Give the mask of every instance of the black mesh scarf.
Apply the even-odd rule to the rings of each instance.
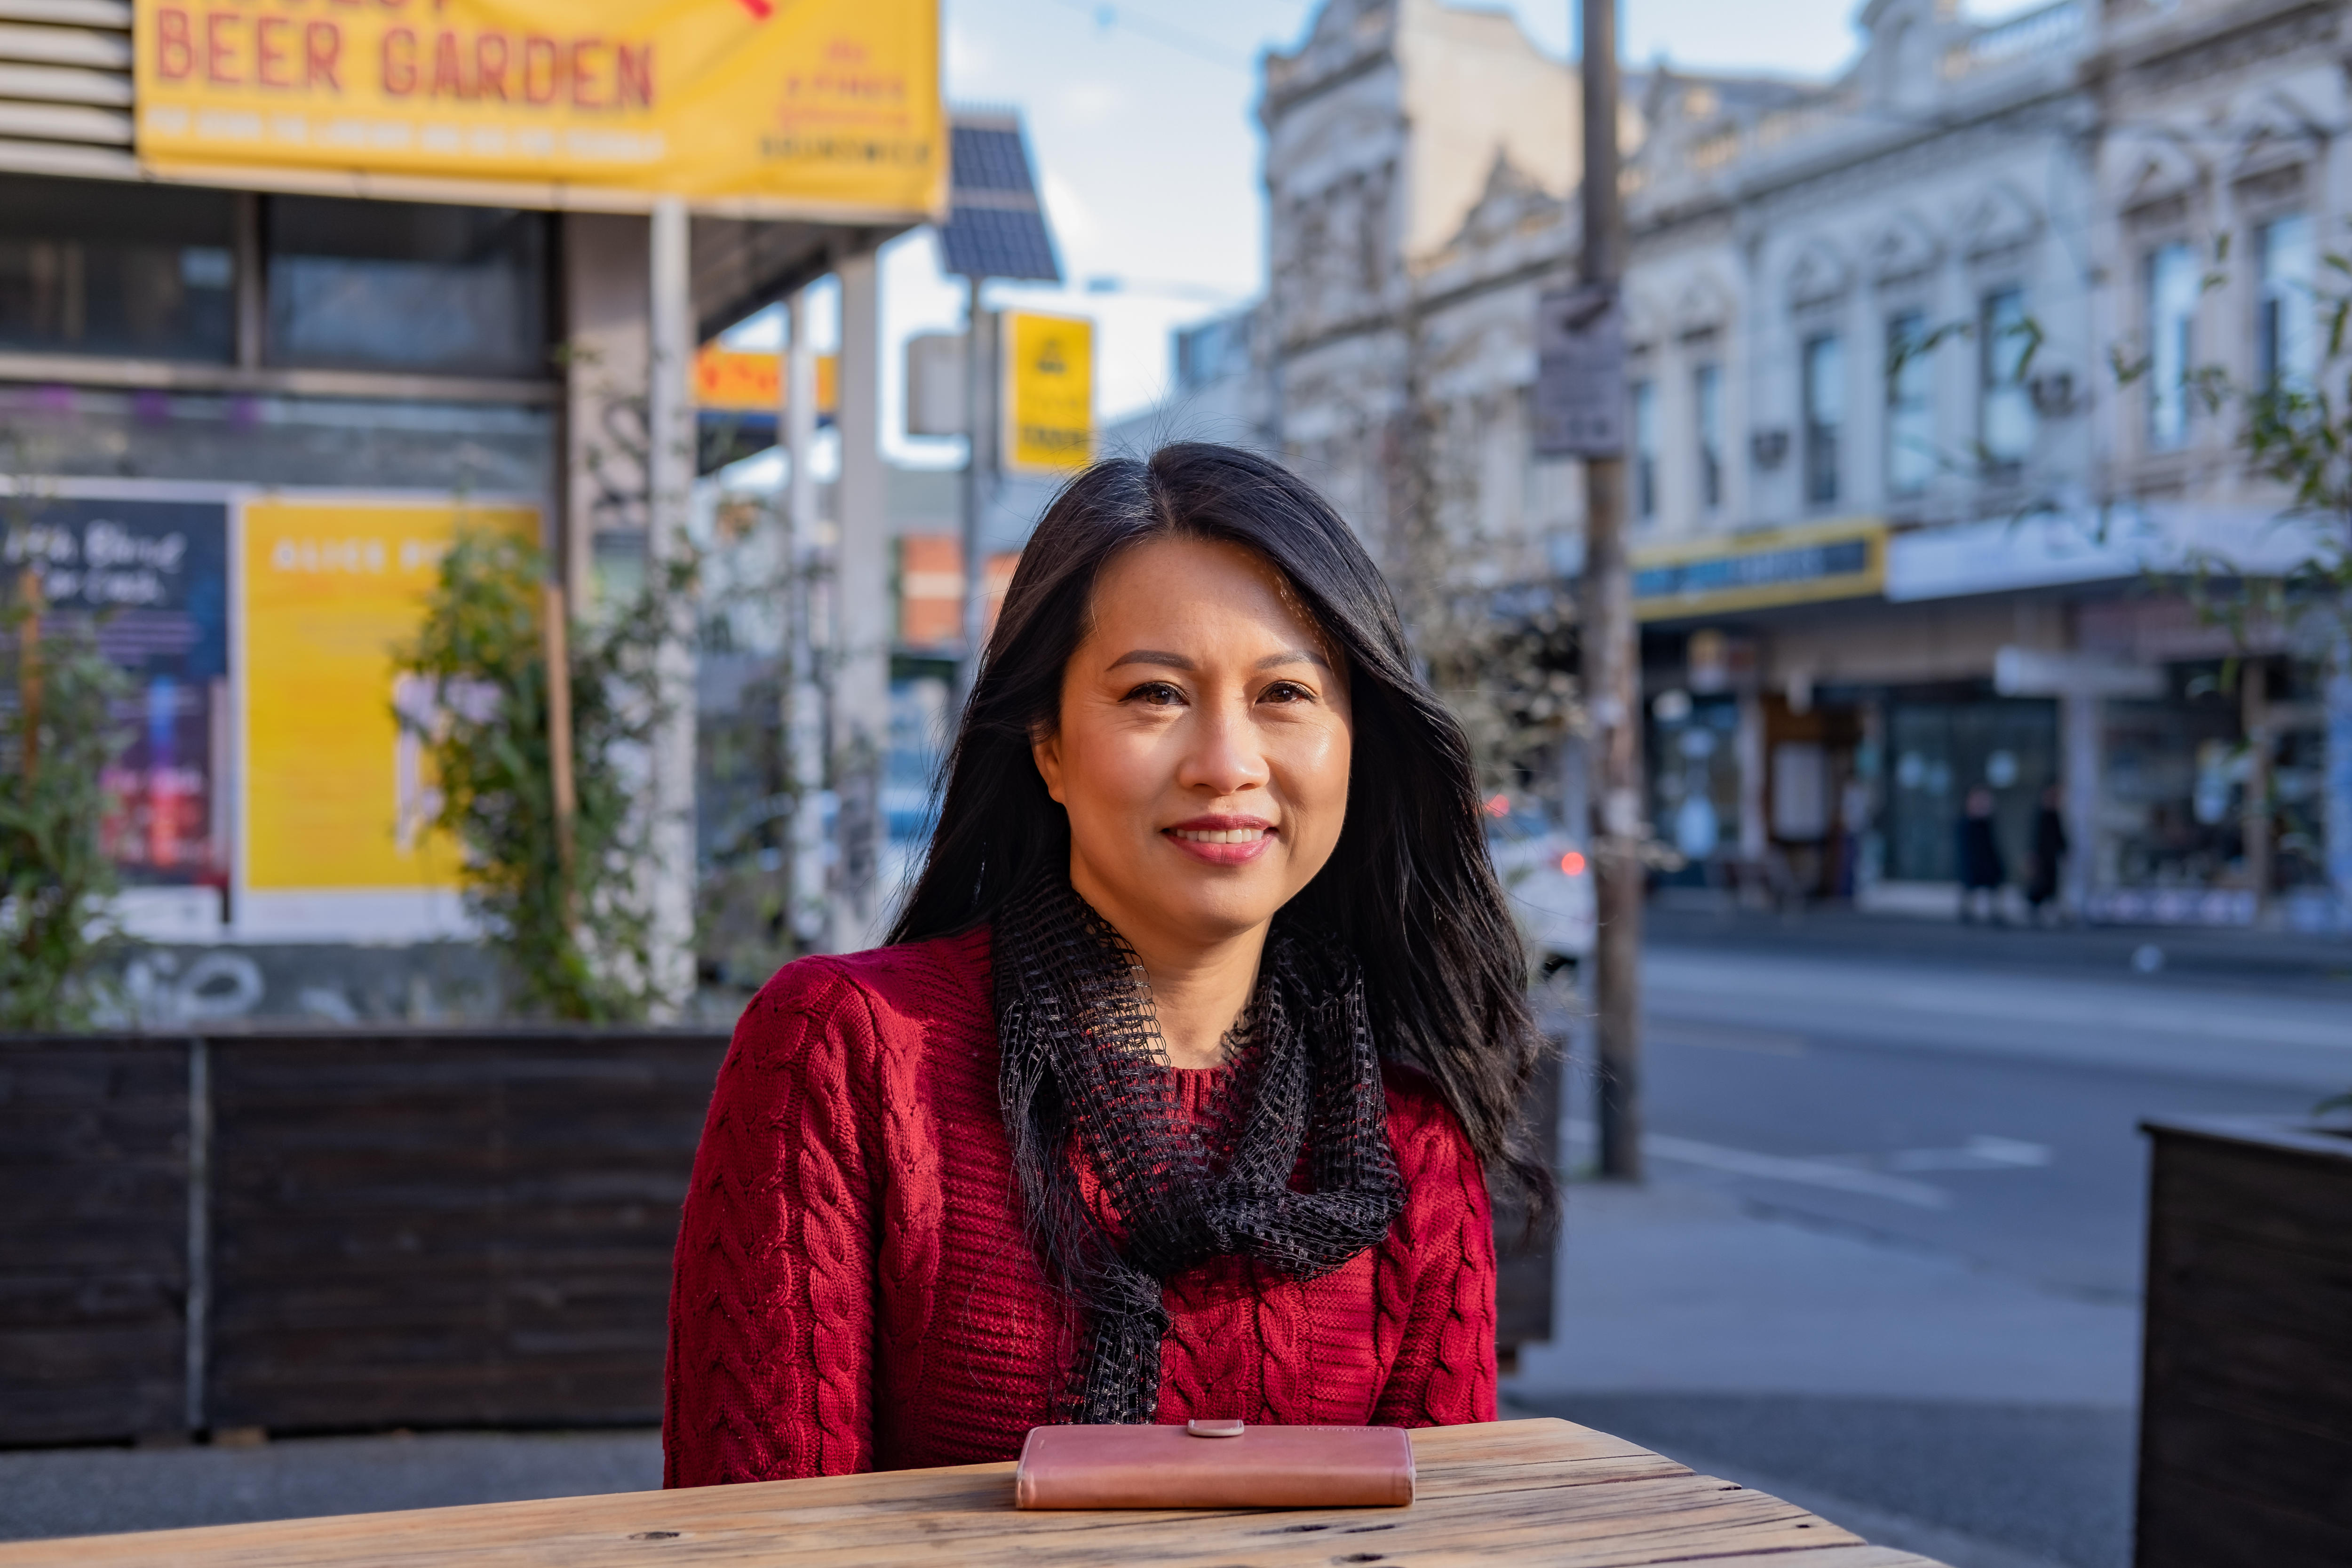
[[[1337,1268],[1382,1238],[1403,1205],[1360,972],[1350,952],[1276,922],[1251,1007],[1228,1041],[1229,1068],[1204,1124],[1196,1125],[1182,1109],[1133,951],[1056,874],[1012,901],[992,925],[994,1001],[1002,1054],[1000,1094],[1019,1186],[1049,1272],[1084,1310],[1084,1330],[1060,1415],[1081,1423],[1149,1423],[1156,1417],[1167,1317],[1161,1281],[1215,1256],[1240,1255],[1289,1279],[1311,1279]],[[1097,1174],[1120,1226],[1115,1237],[1087,1211],[1078,1183],[1072,1140]],[[1304,1152],[1307,1191],[1290,1188]]]

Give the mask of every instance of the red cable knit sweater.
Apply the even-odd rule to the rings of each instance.
[[[1012,1458],[1066,1384],[1080,1325],[1049,1286],[1024,1228],[1001,1113],[987,938],[985,932],[786,966],[746,1009],[717,1081],[677,1245],[667,1364],[666,1485],[680,1487]],[[1495,1248],[1484,1178],[1459,1123],[1421,1076],[1392,1067],[1385,1071],[1391,1132],[1409,1198],[1388,1238],[1332,1274],[1308,1284],[1257,1276],[1245,1260],[1222,1258],[1169,1281],[1160,1420],[1232,1416],[1262,1423],[1443,1425],[1495,1418]],[[1213,1072],[1183,1073],[1186,1102],[1200,1107]]]

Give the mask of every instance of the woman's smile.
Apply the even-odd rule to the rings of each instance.
[[[1160,830],[1182,850],[1211,865],[1239,866],[1255,859],[1274,843],[1278,829],[1260,817],[1204,815]]]

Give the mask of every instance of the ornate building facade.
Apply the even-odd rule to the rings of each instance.
[[[2352,691],[2326,684],[2309,626],[2257,627],[2242,679],[2230,633],[2150,575],[2206,563],[2274,572],[2310,548],[2237,447],[2238,419],[2200,392],[2315,373],[2322,352],[2314,289],[2347,201],[2340,4],[2066,0],[1986,26],[1941,0],[1870,0],[1858,58],[1825,84],[1641,72],[1626,83],[1631,477],[1657,830],[1692,861],[1677,878],[1711,894],[1836,895],[1925,911],[1955,906],[1954,827],[1972,789],[1990,790],[2013,882],[2028,885],[2038,810],[2055,802],[2073,846],[2058,881],[2088,919],[2335,924],[2352,878]],[[1247,329],[1256,426],[1330,491],[1391,569],[1424,573],[1432,537],[1445,576],[1469,591],[1570,578],[1580,565],[1580,475],[1531,453],[1527,417],[1536,297],[1574,273],[1578,82],[1502,17],[1421,0],[1328,0],[1298,48],[1264,60],[1270,284]]]

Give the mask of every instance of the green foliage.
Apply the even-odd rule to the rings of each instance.
[[[549,724],[549,683],[541,620],[544,564],[537,549],[501,531],[465,526],[445,559],[417,639],[398,654],[398,665],[433,700],[397,703],[399,721],[427,746],[439,796],[435,823],[460,846],[467,902],[518,978],[526,1009],[567,1020],[599,1022],[641,1019],[657,998],[651,963],[650,923],[636,885],[645,857],[646,816],[633,799],[631,752],[639,763],[660,714],[653,655],[665,623],[661,594],[652,590],[606,623],[569,627],[576,805],[568,862],[560,847]]]
[[[101,848],[100,826],[108,806],[101,776],[130,740],[130,731],[115,721],[115,706],[130,690],[130,682],[98,649],[86,626],[38,626],[35,606],[19,596],[0,606],[0,1029],[55,1029],[87,1026],[100,988],[95,969],[112,942],[103,911],[116,887],[113,868]]]

